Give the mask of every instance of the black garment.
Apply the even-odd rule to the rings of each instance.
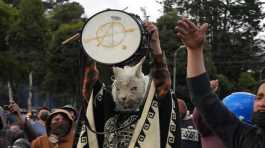
[[[100,89],[102,85],[98,80],[94,87],[94,93],[93,91],[94,101],[94,114],[95,120],[96,130],[103,133],[105,124],[108,120],[109,119],[114,116],[116,112],[114,111],[115,105],[114,100],[113,102],[112,96],[110,91],[106,89],[103,89],[103,93],[99,93]],[[171,93],[169,90],[168,94],[162,97],[158,98],[159,107],[160,127],[160,132],[161,148],[165,148],[164,147],[167,141],[169,126],[170,117],[171,113],[172,101]],[[176,138],[174,144],[175,145],[180,145],[180,131],[179,126],[180,125],[176,125],[177,129],[176,130],[174,134],[175,134]],[[101,148],[103,147],[104,139],[104,135],[97,135],[99,146]],[[176,124],[178,124],[179,120],[178,115],[176,118]],[[178,113],[178,109],[176,105],[176,109],[175,111],[177,115]]]
[[[201,75],[187,80],[190,93],[193,104],[195,105],[209,126],[222,140],[226,146],[226,147],[231,148],[265,148],[265,134],[263,129],[257,128],[239,121],[222,103],[218,98],[212,91],[210,85],[208,75],[205,73]]]
[[[185,118],[181,120],[180,126],[181,130],[181,142],[182,148],[201,148],[200,136],[199,132],[195,127],[193,124],[192,119],[192,117],[187,118],[189,119],[185,119]]]

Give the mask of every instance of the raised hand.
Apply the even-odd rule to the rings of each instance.
[[[9,106],[9,111],[16,114],[20,114],[20,109],[18,105],[14,102],[11,102]]]
[[[188,55],[187,58],[187,76],[188,78],[197,76],[205,72],[207,72],[206,71],[204,63],[203,46],[204,40],[205,38],[205,34],[208,28],[208,24],[206,23],[201,26],[197,26],[189,20],[186,18],[182,18],[182,19],[178,21],[176,28],[175,28],[177,32],[177,37],[180,38],[184,45],[186,46]]]
[[[91,91],[94,85],[99,78],[99,72],[96,66],[96,63],[93,61],[91,64],[87,65],[85,69],[84,76],[83,84],[82,93],[83,97],[86,97],[84,98],[89,99]]]
[[[153,54],[156,55],[162,54],[162,51],[160,45],[160,41],[159,36],[158,29],[153,23],[149,22],[145,22],[144,25],[146,29],[151,35],[150,46]]]
[[[203,44],[205,37],[205,33],[207,32],[208,28],[208,24],[206,23],[201,26],[197,26],[189,20],[186,18],[182,18],[182,19],[178,21],[177,25],[175,28],[177,32],[177,37],[180,38],[184,45],[189,49],[202,49]]]
[[[212,87],[213,92],[216,92],[218,90],[219,86],[219,80],[211,80],[210,83],[211,89]]]

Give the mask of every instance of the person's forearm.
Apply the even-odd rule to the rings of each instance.
[[[187,59],[187,78],[190,78],[195,77],[201,75],[201,74],[206,72],[205,66],[204,63],[203,51],[202,49],[196,50],[198,49],[187,49],[188,56]]]
[[[153,54],[156,55],[162,55],[162,50],[160,46],[160,43],[153,43],[156,45],[153,45],[154,50],[153,48]]]
[[[19,125],[24,126],[25,122],[25,116],[24,118],[20,112],[17,112],[16,115],[17,121]]]

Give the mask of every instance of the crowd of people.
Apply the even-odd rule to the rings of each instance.
[[[263,148],[265,144],[265,81],[260,82],[257,88],[256,96],[254,102],[252,116],[252,126],[248,123],[243,122],[227,109],[215,93],[218,86],[218,80],[210,81],[204,63],[203,44],[205,41],[205,35],[207,31],[208,25],[204,24],[199,27],[186,18],[182,18],[176,25],[177,36],[187,48],[187,83],[189,90],[190,98],[195,107],[194,111],[188,111],[185,102],[180,99],[174,98],[176,102],[173,106],[171,101],[164,100],[172,98],[170,90],[171,81],[166,64],[162,61],[162,52],[160,47],[158,29],[152,24],[147,22],[146,27],[149,32],[153,32],[151,40],[151,45],[155,59],[154,69],[151,73],[153,77],[157,95],[153,96],[154,100],[151,105],[154,109],[152,118],[156,118],[155,113],[159,113],[161,119],[153,120],[149,118],[150,111],[147,110],[148,117],[143,121],[145,126],[148,119],[150,124],[164,126],[158,130],[155,129],[150,133],[157,132],[161,135],[148,134],[148,130],[141,129],[148,136],[159,139],[158,146],[165,147],[171,144],[175,147],[190,148]],[[0,147],[29,148],[71,148],[74,142],[75,128],[78,112],[70,105],[63,106],[52,110],[45,107],[39,108],[35,118],[27,116],[21,113],[19,106],[14,102],[10,102],[9,108],[0,110]],[[141,122],[141,117],[138,111],[131,113],[115,110],[115,104],[123,105],[119,99],[118,102],[111,102],[106,100],[98,99],[95,93],[96,102],[92,103],[92,106],[96,104],[95,112],[96,118],[96,127],[103,130],[108,129],[107,124],[114,124],[121,125],[126,122],[131,122],[133,126],[119,128],[128,134],[124,136],[123,132],[107,133],[107,135],[95,136],[99,143],[96,147],[107,147],[112,146],[116,148],[121,146],[128,147],[132,138],[133,140],[134,128],[138,126],[134,121]],[[92,87],[87,85],[92,83],[89,78],[90,74],[86,74],[84,83],[83,95],[87,97],[91,95],[88,90]],[[175,111],[174,105],[178,105],[179,117],[179,121],[169,115],[174,115]],[[113,106],[113,117],[109,113],[107,118],[104,111],[108,110]],[[179,125],[180,129],[177,133],[171,129],[171,125]],[[181,138],[181,142],[174,141],[170,141],[173,132],[173,138]],[[88,147],[93,145],[93,141],[89,140],[93,135],[88,137]],[[102,98],[104,99],[112,95],[104,93]],[[144,137],[141,142],[147,145],[151,142],[144,142],[144,140],[149,138]],[[154,103],[156,100],[159,106],[157,112]],[[137,139],[134,145],[141,145]],[[145,105],[138,107],[144,111]],[[103,108],[107,105],[102,103],[108,103],[108,108]],[[124,120],[119,124],[120,117]],[[93,82],[94,87],[99,84]],[[101,115],[105,119],[99,119]],[[125,141],[118,141],[122,138]],[[140,138],[142,133],[138,133]],[[120,139],[115,139],[116,135]],[[91,79],[97,82],[97,79]],[[115,125],[110,126],[117,127]]]
[[[71,148],[73,143],[74,137],[74,133],[75,121],[77,113],[76,109],[70,105],[65,105],[65,106],[53,109],[53,111],[46,107],[42,107],[37,110],[36,115],[32,116],[28,116],[28,114],[22,113],[20,108],[17,103],[11,101],[7,108],[1,108],[0,113],[1,116],[0,121],[0,146],[3,148],[31,148],[67,147]]]

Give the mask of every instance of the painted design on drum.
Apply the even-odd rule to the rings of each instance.
[[[144,40],[148,34],[143,33],[145,30],[143,24],[139,18],[132,14],[117,10],[106,10],[96,14],[90,18],[89,18],[87,22],[84,26],[82,32],[81,39],[82,45],[88,55],[94,60],[101,63],[106,64],[117,64],[122,62],[130,58],[133,58],[133,55],[141,49],[142,43],[146,41]]]
[[[109,22],[104,24],[97,28],[96,35],[96,37],[88,38],[85,41],[86,43],[94,40],[97,40],[97,46],[102,46],[107,48],[111,48],[116,47],[122,44],[124,40],[126,37],[127,33],[133,32],[138,28],[125,28],[125,27],[122,23],[112,21],[114,22]],[[126,49],[127,48],[126,45],[122,45],[122,49]]]

